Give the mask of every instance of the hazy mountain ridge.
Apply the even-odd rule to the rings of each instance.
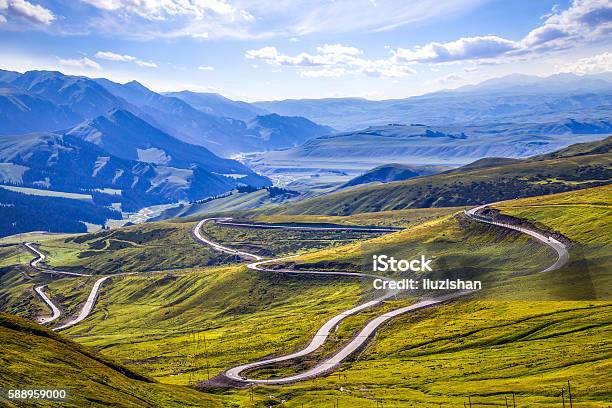
[[[451,126],[400,125],[396,124],[371,127],[358,131],[332,134],[310,140],[298,147],[265,153],[261,155],[263,162],[297,160],[325,160],[353,158],[357,160],[378,158],[387,163],[396,161],[401,163],[422,164],[444,164],[465,163],[485,157],[522,157],[547,152],[564,147],[574,142],[593,140],[612,132],[611,122],[607,120],[585,123],[581,123],[569,120],[567,124],[537,124],[532,127],[527,124],[517,126],[501,124],[492,129],[488,126],[473,126],[469,127]],[[574,135],[573,131],[586,130],[585,134]]]
[[[220,173],[252,175],[252,171],[245,166],[233,160],[223,159],[215,155],[204,147],[188,144],[176,139],[146,122],[128,111],[116,109],[105,115],[84,122],[70,130],[66,134],[78,137],[95,144],[115,156],[131,160],[135,160],[186,168],[197,165],[209,171]]]
[[[185,142],[203,146],[218,154],[226,156],[243,152],[268,150],[273,148],[293,146],[308,138],[315,137],[328,132],[331,128],[320,126],[306,119],[289,117],[276,116],[276,121],[267,121],[267,127],[261,126],[256,119],[257,112],[266,112],[253,106],[251,120],[247,123],[234,117],[214,115],[217,114],[234,113],[242,117],[247,116],[245,102],[236,102],[225,98],[213,108],[200,110],[185,101],[185,93],[157,94],[135,81],[124,84],[119,84],[103,79],[96,79],[99,83],[110,91],[120,95],[144,113],[145,119],[171,135]],[[202,107],[202,94],[198,101]],[[291,129],[293,133],[288,133],[285,129]],[[267,135],[276,135],[273,139]]]
[[[72,111],[68,106],[62,105],[57,105],[43,98],[15,88],[0,88],[0,134],[10,134],[25,133],[35,131],[51,131],[65,128],[79,121],[81,116]]]
[[[217,93],[211,93],[195,92],[184,90],[185,91],[163,93],[163,95],[179,98],[199,110],[216,116],[229,117],[242,120],[247,121],[259,115],[266,115],[270,113],[266,110],[245,102],[231,100]]]
[[[379,166],[359,176],[352,179],[343,185],[343,187],[348,187],[371,183],[385,183],[405,180],[416,177],[438,173],[448,169],[448,167],[438,166],[412,166],[395,163]]]
[[[401,99],[375,101],[357,98],[299,99],[275,101],[264,101],[253,103],[259,107],[283,115],[303,116],[318,123],[328,125],[340,130],[352,130],[389,123],[425,123],[432,125],[496,123],[502,120],[510,121],[519,117],[537,122],[542,115],[554,115],[573,112],[581,115],[588,115],[590,109],[601,107],[612,108],[612,78],[603,75],[589,76],[577,76],[570,73],[542,78],[533,76],[512,75],[453,90],[447,90]]]
[[[93,144],[74,136],[44,133],[12,136],[5,136],[0,139],[0,161],[24,167],[19,185],[63,191],[80,193],[108,188],[122,191],[119,197],[107,197],[107,202],[124,202],[131,211],[145,205],[201,198],[230,190],[239,184],[237,180],[212,173],[199,167],[184,169],[119,158],[112,155]],[[268,185],[267,179],[256,176],[250,183]]]
[[[518,160],[494,158],[483,159],[460,168],[436,174],[380,185],[372,185],[326,195],[265,210],[265,214],[311,214],[342,215],[412,208],[447,207],[476,205],[521,197],[543,195],[610,184],[612,177],[612,156],[610,152],[612,144],[612,136],[604,140],[574,145],[551,154]]]
[[[319,128],[310,121],[279,117],[276,123],[278,128],[254,128],[238,118],[231,117],[224,114],[234,114],[251,119],[266,111],[243,102],[232,101],[218,95],[207,99],[215,99],[217,108],[213,114],[197,109],[180,98],[160,94],[152,91],[136,81],[120,84],[103,78],[93,79],[82,76],[65,75],[56,71],[29,71],[23,74],[10,71],[0,71],[0,104],[3,113],[8,112],[0,123],[0,134],[27,133],[37,131],[54,131],[74,126],[83,121],[103,115],[112,110],[119,109],[128,111],[183,142],[203,146],[218,154],[227,156],[245,151],[263,151],[272,148],[292,146],[302,141],[305,134],[311,138],[328,131],[326,127]],[[292,133],[271,139],[275,142],[268,146],[268,134],[282,134],[285,128],[299,130],[297,141],[292,138]],[[253,114],[248,116],[245,112],[251,110]],[[310,137],[307,133],[314,130]],[[301,124],[304,128],[298,129]]]

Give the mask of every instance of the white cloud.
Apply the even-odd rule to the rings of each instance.
[[[354,56],[363,52],[355,47],[347,47],[340,44],[330,45],[326,44],[317,48],[318,54],[301,53],[294,56],[282,54],[273,46],[268,46],[255,50],[248,50],[245,54],[246,58],[251,59],[261,59],[270,64],[276,65],[295,66],[324,66],[342,64],[354,64],[359,58]]]
[[[0,15],[0,24],[2,24],[7,22],[6,18],[2,15]]]
[[[213,66],[200,66],[199,65],[198,70],[211,71],[215,70]]]
[[[246,59],[259,59],[271,65],[295,67],[300,69],[300,75],[304,77],[335,77],[350,74],[361,74],[378,77],[400,77],[415,73],[414,69],[402,63],[398,63],[394,58],[379,60],[371,60],[361,57],[362,51],[354,47],[345,46],[341,44],[325,44],[316,48],[317,54],[301,53],[293,56],[280,53],[274,46],[268,46],[253,50],[248,50],[245,54]],[[313,67],[321,67],[318,69],[309,69]]]
[[[348,47],[341,44],[324,44],[324,45],[316,48],[319,53],[324,54],[350,55],[357,55],[362,54],[362,51],[354,47]]]
[[[130,62],[142,67],[153,68],[158,68],[157,64],[151,61],[144,61],[137,58],[133,56],[125,54],[120,54],[108,51],[99,51],[95,54],[95,58],[100,59],[118,62]]]
[[[39,5],[33,4],[26,0],[0,0],[0,10],[6,13],[10,17],[19,17],[35,24],[46,25],[50,25],[55,19],[55,17],[49,9]],[[8,18],[4,15],[2,15],[2,22],[6,22]]]
[[[434,63],[497,57],[511,51],[520,48],[515,42],[495,36],[483,36],[481,37],[466,37],[452,42],[442,43],[432,42],[422,47],[418,47],[412,50],[399,48],[395,51],[395,56],[398,60],[407,62]]]
[[[279,55],[278,51],[275,47],[271,46],[267,46],[256,50],[248,50],[245,55],[247,59],[258,59],[273,60]]]
[[[139,66],[149,68],[157,68],[158,66],[155,62],[149,61],[147,61],[135,60],[134,63]]]
[[[547,24],[533,30],[522,40],[522,44],[526,47],[530,47],[539,45],[555,40],[566,37],[569,35],[562,26],[555,24]]]
[[[374,3],[370,0],[205,0],[79,0],[96,8],[100,18],[93,19],[89,29],[124,38],[128,37],[149,39],[160,38],[190,37],[199,39],[212,38],[262,39],[278,36],[294,39],[306,34],[382,30],[464,12],[490,0],[406,0],[389,0]]]
[[[100,70],[101,66],[96,62],[86,57],[79,59],[59,59],[59,63],[62,65],[71,67],[89,69],[93,69]]]
[[[99,51],[95,54],[95,58],[113,61],[130,62],[134,61],[137,59],[135,57],[128,55],[123,55],[108,51]]]
[[[557,6],[546,16],[542,25],[530,31],[520,40],[516,41],[492,35],[460,38],[459,40],[444,43],[432,42],[423,46],[410,49],[398,48],[395,53],[397,60],[418,63],[443,63],[466,60],[487,60],[561,50],[609,37],[612,33],[612,0],[574,0],[568,9],[560,10]]]
[[[577,61],[558,68],[556,72],[563,73],[573,73],[581,75],[590,74],[595,74],[607,72],[612,72],[612,52],[606,52],[594,56],[581,59]]]
[[[201,19],[208,13],[225,14],[232,14],[237,12],[244,18],[252,18],[249,13],[241,13],[226,1],[222,0],[149,0],[145,1],[137,0],[82,0],[100,9],[111,11],[119,11],[136,14],[146,19],[153,20],[165,20],[169,18],[180,16],[189,16]]]

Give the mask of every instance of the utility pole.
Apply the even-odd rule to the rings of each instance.
[[[571,389],[570,380],[568,380],[568,394],[569,398],[570,408],[573,408],[572,401]]]
[[[506,395],[505,398],[505,402],[506,408],[509,408],[508,404],[508,400]]]
[[[469,407],[472,408],[471,397],[472,396],[468,395]]]
[[[513,399],[513,408],[516,408],[515,394],[514,390],[512,393]]]
[[[565,408],[564,392],[564,390],[562,387],[562,398],[563,408]]]

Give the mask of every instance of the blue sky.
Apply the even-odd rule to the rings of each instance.
[[[563,72],[585,74],[612,71],[612,0],[534,1],[468,0],[141,0],[0,0],[0,68],[22,71],[33,69],[55,69],[66,73],[108,78],[121,82],[135,79],[157,91],[190,89],[196,91],[218,92],[235,99],[252,100],[354,96],[375,99],[398,98],[469,84],[513,73],[548,75]]]

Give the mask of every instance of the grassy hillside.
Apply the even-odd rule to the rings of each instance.
[[[404,407],[461,406],[470,399],[477,406],[505,406],[506,397],[512,407],[512,393],[518,406],[544,407],[561,406],[561,389],[564,388],[567,407],[567,380],[571,381],[574,407],[607,407],[612,397],[612,356],[609,337],[612,312],[610,282],[604,279],[610,272],[610,218],[609,205],[610,187],[606,186],[544,197],[521,199],[497,206],[505,213],[521,216],[536,223],[557,229],[572,239],[571,256],[576,260],[563,269],[544,274],[515,276],[485,290],[476,298],[462,300],[396,318],[386,325],[353,363],[344,364],[337,374],[284,388],[270,387],[264,392],[289,400],[288,405],[295,406],[335,402],[347,406],[371,406],[379,399],[386,405]],[[449,233],[448,222],[444,231],[434,228],[437,220],[407,231],[378,239],[396,240],[404,234],[433,239]],[[350,259],[354,250],[340,248],[302,256],[302,261],[326,259]],[[599,290],[585,294],[583,281],[585,262]],[[534,255],[526,251],[532,244],[526,246],[522,257],[533,262]],[[501,234],[496,237],[503,246],[512,237]],[[265,375],[288,370],[284,366],[278,370],[261,370]],[[450,229],[450,239],[458,238]]]
[[[555,278],[574,290],[564,292],[572,298],[586,298],[612,299],[612,239],[612,185],[540,197],[535,197],[501,203],[495,206],[501,213],[529,220],[536,225],[560,232],[573,241],[570,250],[570,264]]]
[[[610,244],[610,237],[612,237],[612,185],[599,187],[545,196],[534,197],[500,203],[495,205],[502,213],[529,220],[560,232],[576,242],[583,244]]]
[[[162,222],[158,223],[148,223],[117,229],[100,231],[96,233],[43,241],[39,247],[50,255],[46,264],[53,267],[59,267],[63,269],[95,274],[173,269],[212,265],[217,265],[235,257],[220,253],[197,243],[190,235],[195,223],[177,223]]]
[[[435,208],[413,209],[355,214],[348,216],[308,215],[287,215],[283,214],[271,215],[264,215],[256,216],[255,220],[262,222],[275,223],[292,222],[315,223],[326,223],[344,225],[379,226],[406,227],[415,225],[459,211],[461,209],[452,207],[450,208]]]
[[[175,407],[196,406],[221,407],[222,405],[216,397],[184,387],[159,384],[137,372],[67,338],[28,321],[2,313],[0,317],[0,340],[2,344],[2,364],[0,368],[0,385],[4,388],[68,388],[68,400],[60,405],[67,407],[100,406],[117,406],[128,407],[157,406]],[[24,406],[22,401],[13,401],[3,400],[1,405],[11,407]]]
[[[355,186],[357,185],[371,183],[386,183],[394,181],[400,181],[405,180],[419,176],[434,174],[449,169],[449,167],[439,166],[410,166],[398,163],[392,163],[376,167],[352,179],[343,185],[343,187]]]
[[[559,153],[559,157],[525,159],[520,161],[501,161],[502,165],[495,165],[490,162],[485,165],[470,166],[435,175],[415,178],[405,181],[365,187],[297,202],[268,210],[267,214],[298,214],[348,215],[359,213],[411,208],[434,207],[446,207],[478,204],[522,197],[544,195],[607,184],[612,180],[612,154],[606,151],[606,146],[612,145],[612,137],[603,141],[590,144],[575,145]]]
[[[572,263],[560,271],[533,275],[552,261],[550,250],[525,236],[466,220],[457,209],[416,209],[342,217],[278,215],[259,218],[276,222],[325,222],[383,225],[385,220],[408,227],[403,231],[365,241],[348,242],[324,235],[303,236],[290,233],[215,226],[206,232],[228,244],[233,242],[244,249],[254,242],[282,253],[309,251],[288,264],[295,268],[364,269],[374,253],[396,253],[408,256],[426,250],[437,256],[436,264],[444,274],[460,273],[484,278],[487,286],[479,295],[393,319],[358,356],[327,377],[286,386],[258,386],[253,389],[253,403],[248,390],[227,390],[216,395],[229,406],[271,406],[285,400],[284,406],[375,406],[378,399],[386,406],[408,407],[461,406],[470,394],[473,405],[505,406],[505,397],[515,395],[517,406],[549,407],[561,406],[560,391],[571,380],[574,406],[605,408],[612,398],[612,356],[609,337],[612,293],[608,290],[610,230],[609,185],[543,197],[521,199],[498,205],[501,211],[559,231],[571,239]],[[371,292],[371,282],[344,278],[318,277],[271,273],[255,273],[240,265],[199,267],[160,275],[142,274],[111,279],[102,292],[94,314],[65,333],[132,368],[165,383],[186,384],[202,381],[233,365],[292,351],[304,346],[323,321],[365,299]],[[78,246],[102,242],[103,246],[88,258],[91,265],[138,265],[134,257],[142,248],[187,241],[192,223],[152,223],[115,231],[118,235],[93,234],[80,236],[83,242],[68,241],[76,256],[58,254],[60,261],[78,260]],[[352,317],[340,324],[331,342],[312,359],[305,359],[294,365],[267,368],[256,373],[262,378],[307,367],[353,336],[364,323],[383,311],[410,303],[410,295]],[[59,299],[86,295],[78,281],[57,280],[49,283],[48,293]],[[597,291],[584,291],[584,264]],[[115,240],[135,245],[106,255]],[[176,253],[187,266],[192,256],[188,250]],[[330,241],[323,249],[318,249],[321,241]]]
[[[199,203],[193,203],[183,204],[165,211],[160,215],[159,219],[164,219],[180,217],[190,217],[203,216],[209,214],[236,212],[244,211],[282,203],[288,200],[297,198],[292,194],[281,194],[275,195],[270,193],[269,189],[261,189],[251,192],[243,192],[233,191],[231,194]]]
[[[80,343],[96,347],[104,354],[113,356],[129,366],[135,367],[166,383],[186,384],[204,380],[233,365],[287,350],[291,350],[303,345],[325,320],[359,301],[361,288],[353,278],[316,278],[270,274],[255,274],[240,266],[187,271],[162,278],[136,275],[111,280],[95,313],[81,324],[65,332],[76,337]],[[67,289],[51,285],[49,290],[62,291]],[[206,351],[202,342],[206,338]]]

